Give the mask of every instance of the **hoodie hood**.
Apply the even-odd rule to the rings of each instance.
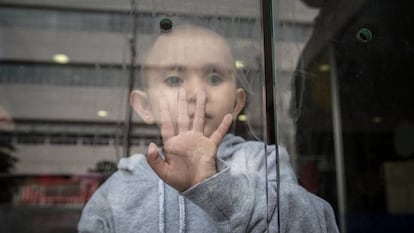
[[[229,164],[234,168],[238,168],[247,172],[252,171],[267,174],[267,179],[270,181],[276,181],[278,180],[297,183],[297,179],[290,162],[290,157],[286,149],[282,146],[275,147],[275,145],[268,145],[260,141],[247,141],[241,137],[231,134],[227,134],[218,149],[218,158]],[[279,169],[279,177],[277,177],[277,169]]]

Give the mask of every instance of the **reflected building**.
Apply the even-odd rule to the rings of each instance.
[[[263,111],[263,53],[272,53],[271,48],[263,48],[262,11],[259,1],[244,0],[224,1],[179,0],[169,1],[135,0],[101,1],[0,0],[0,143],[1,147],[0,170],[1,183],[9,192],[0,197],[3,202],[0,223],[5,222],[6,232],[29,232],[38,223],[50,222],[38,228],[63,232],[74,230],[83,205],[98,186],[114,171],[120,158],[136,153],[145,153],[149,141],[160,141],[158,127],[147,125],[129,111],[129,95],[130,88],[140,88],[141,64],[146,51],[160,31],[160,20],[170,18],[174,25],[190,23],[213,28],[228,39],[235,55],[238,74],[243,76],[254,92],[249,95],[249,104],[232,131],[249,139],[265,140],[266,125],[264,121],[269,114]],[[345,1],[295,0],[274,1],[274,70],[277,142],[288,149],[300,182],[305,188],[327,200],[333,205],[342,229],[347,232],[378,232],[393,231],[408,232],[414,211],[412,174],[414,150],[414,116],[413,75],[411,69],[414,59],[411,3],[407,1],[398,2],[361,0]],[[35,216],[25,225],[19,224],[22,216]],[[59,217],[67,222],[51,221]]]
[[[1,140],[13,143],[18,147],[16,154],[20,159],[16,166],[15,173],[28,174],[82,174],[93,168],[97,162],[103,160],[116,161],[125,155],[123,148],[128,104],[128,87],[131,76],[131,39],[133,31],[134,17],[136,17],[136,47],[137,53],[133,77],[134,86],[139,88],[140,58],[150,45],[153,38],[160,33],[159,22],[162,18],[169,17],[176,24],[188,22],[212,27],[228,38],[233,48],[241,72],[247,76],[252,85],[260,85],[260,80],[261,54],[251,54],[260,47],[261,31],[259,9],[247,1],[239,2],[239,8],[234,9],[234,4],[223,4],[219,7],[206,12],[205,3],[187,4],[183,0],[175,3],[154,4],[149,1],[137,1],[135,11],[131,10],[131,1],[125,1],[115,4],[110,1],[98,4],[94,1],[86,1],[82,3],[40,1],[2,1],[0,11],[1,43],[0,104],[10,112],[17,127],[13,132],[3,132]],[[293,13],[280,22],[284,31],[277,36],[277,52],[281,57],[278,61],[280,69],[278,73],[281,77],[284,93],[280,95],[283,99],[281,106],[288,106],[290,96],[289,83],[297,60],[312,29],[312,21],[317,11],[310,10],[298,20]],[[159,133],[155,127],[146,126],[134,115],[129,140],[131,153],[144,152],[147,143],[158,138]],[[263,130],[263,125],[257,125],[258,120],[250,120],[251,128],[260,135]],[[293,127],[283,138],[284,143],[293,149],[291,138]],[[298,7],[292,8],[286,3],[286,8],[294,12]]]

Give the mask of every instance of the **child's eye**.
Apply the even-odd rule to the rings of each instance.
[[[207,78],[207,83],[211,85],[218,85],[223,82],[223,80],[220,76],[216,74],[211,74],[213,75],[209,75]]]
[[[180,77],[176,76],[171,76],[167,77],[164,81],[168,86],[172,87],[179,86],[182,82],[183,84],[183,80]]]

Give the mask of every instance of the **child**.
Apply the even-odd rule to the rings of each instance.
[[[227,133],[230,126],[244,107],[246,100],[245,90],[238,85],[234,64],[234,59],[227,43],[223,38],[214,32],[204,28],[193,26],[182,26],[159,36],[150,50],[144,65],[144,81],[145,90],[136,90],[131,93],[131,105],[147,124],[156,124],[160,127],[164,146],[162,150],[153,143],[149,144],[147,156],[139,154],[121,160],[117,172],[104,183],[85,206],[78,228],[80,232],[143,232],[147,233],[160,232],[276,232],[279,218],[282,232],[337,232],[334,216],[329,204],[298,186],[286,152],[283,148],[279,148],[280,181],[276,180],[275,146],[266,146],[260,142],[248,142],[241,138]],[[277,181],[280,186],[280,207],[276,206],[276,191]],[[277,208],[280,208],[280,217],[277,216]]]

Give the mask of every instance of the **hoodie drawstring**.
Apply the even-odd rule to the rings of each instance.
[[[185,231],[185,201],[183,197],[184,196],[179,195],[179,233],[184,233]]]
[[[165,233],[165,194],[164,185],[162,180],[158,180],[159,200],[159,229],[160,233]],[[185,212],[185,200],[183,196],[179,195],[179,233],[184,233],[185,231],[185,224],[186,226],[185,217],[186,213]]]
[[[164,200],[164,186],[162,181],[160,179],[158,183],[159,197],[159,227],[160,233],[165,233],[165,225],[164,212],[165,214],[164,205],[165,205]]]

